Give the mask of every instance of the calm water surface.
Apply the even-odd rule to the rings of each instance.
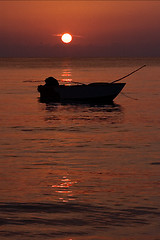
[[[51,239],[72,240],[90,239],[99,240],[138,240],[143,239],[160,240],[160,161],[159,157],[160,141],[160,59],[0,59],[0,127],[1,133],[0,144],[1,150],[0,167],[0,239],[5,240]],[[39,95],[36,89],[38,84],[43,84],[43,80],[49,76],[53,76],[63,81],[78,81],[86,83],[98,81],[113,81],[131,72],[144,64],[148,64],[146,68],[125,79],[126,85],[122,93],[115,100],[113,105],[103,105],[105,106],[47,104],[39,102]]]

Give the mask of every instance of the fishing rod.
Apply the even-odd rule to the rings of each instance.
[[[147,65],[145,65],[141,66],[141,67],[126,75],[118,79],[111,82],[112,83],[118,82],[119,81],[129,76],[138,71],[146,66]],[[74,81],[71,81],[71,83],[82,85],[87,85],[84,83]],[[61,80],[57,80],[62,82],[64,81]]]
[[[87,84],[79,82],[73,81],[68,82],[71,83],[82,85],[86,85]],[[64,83],[65,81],[61,80],[57,80]],[[68,81],[66,81],[66,82],[67,82]]]
[[[73,83],[81,85],[85,85],[87,84],[79,82],[71,81],[71,83]]]
[[[122,77],[119,79],[113,81],[110,83],[114,83],[119,81],[129,76],[138,71],[146,66],[147,65],[144,65],[139,68],[128,74],[123,77]]]

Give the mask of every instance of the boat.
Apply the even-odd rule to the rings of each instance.
[[[102,103],[109,103],[113,102],[113,99],[115,99],[121,91],[125,85],[127,83],[111,83],[95,82],[87,84],[65,85],[60,85],[58,81],[54,78],[53,77],[49,77],[44,81],[47,82],[43,85],[39,85],[37,89],[40,94],[40,101],[43,102],[49,103],[49,102],[76,103],[93,103],[97,104]]]
[[[77,82],[73,82],[71,83],[76,83],[76,85],[60,85],[58,81],[54,78],[53,77],[49,77],[45,79],[45,84],[43,85],[39,85],[37,89],[40,94],[40,101],[43,102],[49,103],[50,102],[73,103],[92,103],[97,104],[101,103],[105,104],[113,102],[113,101],[123,89],[126,83],[116,83],[119,81],[129,76],[143,68],[147,66],[145,64],[137,69],[126,75],[120,78],[109,83],[101,82],[95,82],[87,84],[85,84]]]

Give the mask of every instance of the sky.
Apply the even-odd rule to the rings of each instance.
[[[2,0],[0,3],[0,57],[133,57],[160,57],[160,1],[140,1],[136,0],[130,1],[110,1],[106,0],[100,1],[84,1],[80,0],[68,1],[56,1],[52,0],[48,1],[25,1],[13,1]],[[61,42],[60,35],[66,32],[72,33],[73,39],[71,43],[65,44]]]

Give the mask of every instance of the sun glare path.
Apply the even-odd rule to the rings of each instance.
[[[66,43],[70,43],[72,40],[72,35],[68,33],[64,33],[61,37],[62,42]]]

